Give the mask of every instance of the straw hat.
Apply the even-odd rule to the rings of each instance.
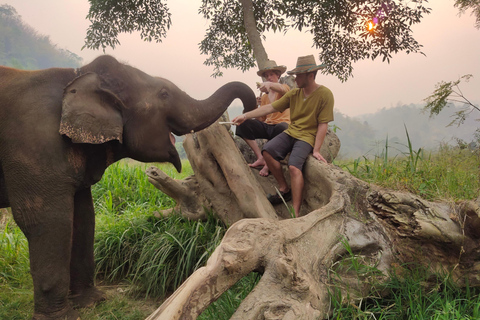
[[[297,61],[296,68],[286,73],[290,75],[297,74],[298,74],[316,71],[320,69],[326,68],[326,64],[317,65],[315,59],[313,55],[309,55],[307,56],[303,56],[298,58]]]
[[[267,61],[265,64],[265,65],[264,69],[259,70],[257,73],[258,76],[262,77],[264,72],[269,71],[279,71],[281,76],[286,70],[287,69],[286,66],[280,65],[282,66],[277,66],[276,62],[272,60],[267,60]]]

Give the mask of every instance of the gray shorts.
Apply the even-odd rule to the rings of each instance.
[[[290,136],[284,132],[282,132],[264,145],[262,152],[268,152],[275,160],[279,161],[283,160],[290,152],[290,156],[288,162],[288,166],[292,165],[302,171],[305,162],[309,154],[313,151],[313,147],[311,145],[304,141],[296,139]]]

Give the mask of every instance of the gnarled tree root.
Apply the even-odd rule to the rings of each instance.
[[[219,216],[223,221],[234,221],[221,242],[204,267],[199,269],[147,319],[194,319],[224,292],[240,279],[254,270],[263,273],[261,280],[236,311],[231,319],[317,319],[330,313],[330,294],[340,292],[350,299],[365,297],[374,283],[384,281],[392,269],[406,262],[415,261],[437,270],[448,271],[455,280],[465,279],[472,285],[479,285],[479,251],[480,197],[477,202],[447,203],[426,201],[412,194],[384,189],[361,181],[331,164],[324,164],[311,157],[307,161],[305,169],[305,190],[302,217],[294,219],[284,219],[261,200],[265,193],[255,181],[241,155],[231,144],[232,140],[226,130],[213,126],[197,134],[197,138],[185,143],[187,150],[202,151],[199,157],[189,155],[199,185],[205,184],[198,188],[208,199],[214,190],[232,199],[244,199],[248,204],[241,210],[234,210],[228,201],[212,200],[214,210],[225,209]],[[251,210],[248,215],[254,219],[237,219],[246,215],[242,210]],[[361,265],[363,270],[354,270],[353,265]],[[235,219],[228,215],[230,209],[234,211]],[[224,136],[225,140],[219,140],[215,135]],[[268,211],[265,217],[257,217]],[[242,189],[251,182],[250,188]]]

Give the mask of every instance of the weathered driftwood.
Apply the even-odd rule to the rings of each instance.
[[[221,243],[212,255],[205,266],[199,269],[147,319],[194,319],[225,291],[241,278],[253,271],[263,272],[261,280],[236,311],[231,319],[319,319],[328,314],[330,309],[330,292],[338,290],[351,299],[366,296],[374,282],[382,281],[393,268],[399,268],[404,262],[417,261],[434,269],[451,272],[453,278],[461,282],[468,279],[470,285],[480,285],[479,243],[480,231],[480,198],[475,202],[450,203],[426,201],[412,194],[383,189],[355,178],[332,164],[324,164],[309,156],[305,169],[305,191],[300,218],[288,219],[280,204],[274,208],[265,200],[265,184],[257,182],[263,178],[251,172],[227,131],[219,125],[214,125],[185,140],[185,147],[194,170],[196,183],[187,186],[196,192],[189,195],[200,199],[194,209],[189,209],[193,216],[198,215],[207,198],[221,219],[232,224]],[[372,272],[360,272],[349,267],[354,259],[368,269]],[[189,184],[184,181],[169,181],[168,184]],[[159,181],[151,175],[151,182]],[[183,214],[186,207],[182,204],[181,209]],[[164,183],[159,189],[164,190]]]

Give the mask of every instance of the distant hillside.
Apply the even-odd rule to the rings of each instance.
[[[384,140],[388,137],[389,144],[396,142],[399,146],[407,144],[406,128],[414,149],[422,148],[431,149],[438,148],[441,143],[456,144],[461,140],[467,143],[471,142],[475,140],[474,136],[475,132],[480,126],[480,122],[475,119],[480,118],[479,114],[472,113],[462,125],[458,126],[454,125],[448,126],[452,121],[454,112],[462,107],[454,106],[445,109],[437,116],[430,118],[428,113],[422,111],[422,106],[411,104],[388,109],[383,109],[373,114],[363,115],[357,118],[366,123],[374,129],[375,133],[375,140],[381,141],[382,146],[384,146]],[[405,151],[405,147],[401,150]]]
[[[441,143],[457,144],[458,138],[467,143],[474,141],[475,130],[480,126],[480,122],[475,120],[477,115],[471,114],[465,123],[459,127],[455,126],[446,127],[453,120],[451,116],[457,107],[447,108],[434,118],[429,118],[429,115],[422,112],[422,106],[412,104],[381,110],[375,113],[354,117],[350,117],[335,111],[335,120],[330,125],[336,132],[341,141],[340,158],[356,158],[362,156],[371,156],[380,155],[384,150],[387,137],[389,148],[389,155],[394,155],[408,150],[407,146],[408,142],[406,133],[406,129],[414,150],[421,148],[432,150],[439,147]],[[229,107],[228,111],[231,118],[242,113],[243,107],[239,105]]]
[[[40,35],[34,30],[23,22],[21,18],[17,13],[14,7],[5,4],[0,6],[0,65],[23,69],[42,69],[52,67],[79,67],[82,63],[82,58],[71,52],[59,48],[50,41],[49,37]]]

